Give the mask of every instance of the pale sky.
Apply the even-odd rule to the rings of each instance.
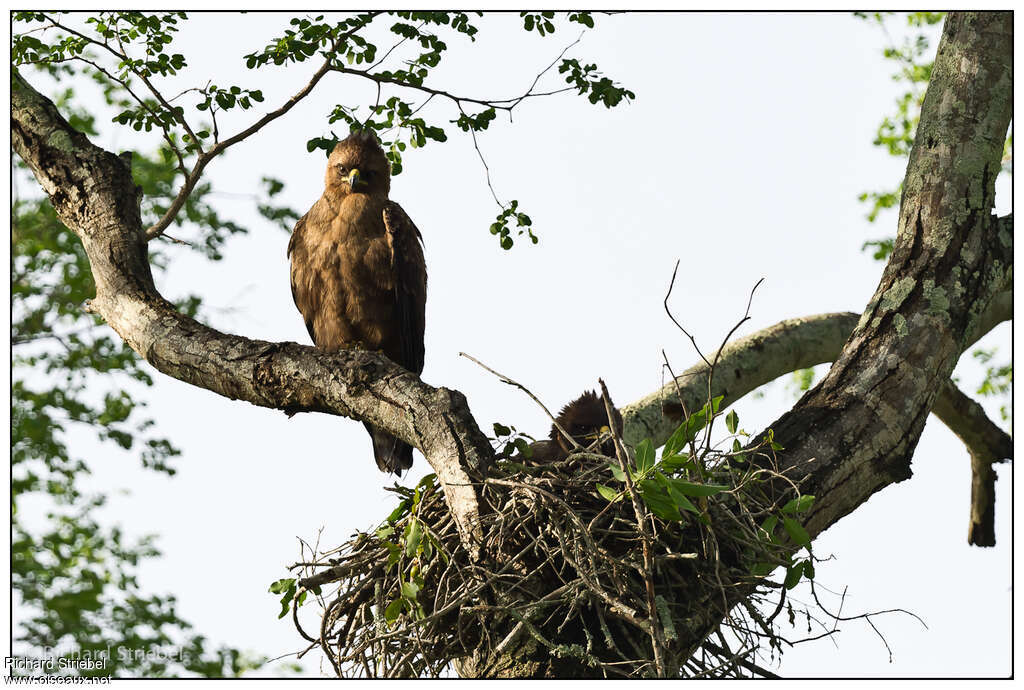
[[[464,392],[482,430],[498,420],[542,437],[548,428],[543,412],[528,398],[457,355],[465,351],[525,385],[554,409],[604,378],[620,406],[660,387],[662,347],[678,372],[698,358],[661,310],[674,261],[682,260],[673,311],[705,350],[713,350],[742,314],[752,285],[764,277],[739,338],[786,318],[838,311],[861,311],[873,292],[883,267],[859,249],[864,240],[895,235],[895,212],[869,225],[857,194],[897,184],[905,164],[871,145],[878,123],[898,94],[880,30],[847,14],[645,14],[602,18],[567,55],[587,60],[636,93],[635,102],[609,110],[569,94],[527,101],[478,137],[497,193],[531,215],[541,243],[502,251],[486,229],[498,213],[470,138],[446,122],[458,116],[452,105],[436,99],[422,111],[428,122],[446,125],[450,142],[408,152],[391,190],[422,231],[429,277],[424,381]],[[165,556],[141,568],[145,592],[176,594],[180,614],[208,638],[275,657],[305,646],[267,588],[299,556],[297,538],[335,545],[383,520],[395,502],[375,464],[361,423],[314,413],[294,417],[230,400],[158,374],[145,396],[159,429],[182,449],[173,480],[141,470],[136,458],[95,443],[88,431],[71,435],[72,445],[95,471],[85,486],[114,493],[104,514],[132,534],[156,533]],[[885,489],[816,540],[815,554],[835,558],[817,566],[818,587],[846,594],[843,616],[895,608],[910,610],[928,624],[896,612],[871,618],[893,653],[864,620],[843,622],[834,637],[787,649],[776,671],[784,676],[1007,676],[1010,671],[1010,466],[998,466],[996,548],[966,546],[970,482],[969,458],[959,439],[931,417],[916,451],[912,479]],[[289,292],[285,234],[257,216],[248,198],[265,174],[285,181],[284,201],[304,212],[323,190],[324,154],[305,152],[307,138],[328,135],[327,115],[335,103],[371,105],[377,96],[372,85],[328,74],[308,100],[207,168],[220,212],[249,228],[249,236],[230,241],[220,263],[182,255],[158,281],[165,297],[198,293],[205,298],[205,322],[217,329],[253,338],[310,342]],[[269,111],[305,84],[318,63],[246,71],[242,58],[287,27],[288,14],[195,14],[171,47],[186,54],[193,69],[164,87],[170,94],[207,82],[263,89]],[[545,39],[523,32],[516,14],[485,17],[476,43],[454,38],[433,86],[473,97],[504,98],[519,95],[580,31],[574,26]],[[784,383],[775,383],[760,400],[749,397],[735,404],[742,426],[753,432],[767,426],[796,400]],[[112,150],[151,150],[157,142],[110,126],[96,142]],[[1010,329],[1006,323],[980,343],[1009,355]],[[958,375],[972,397],[981,375],[967,354]],[[221,132],[235,132],[256,118],[252,111],[220,122]],[[1009,180],[999,180],[999,214],[1010,210]],[[430,470],[418,452],[407,486]],[[307,673],[320,674],[319,658],[305,658]],[[799,620],[787,639],[806,636]],[[560,86],[557,72],[541,84]],[[803,584],[793,598],[810,599]],[[26,73],[38,88],[46,81]]]

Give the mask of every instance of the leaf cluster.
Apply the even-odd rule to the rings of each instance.
[[[598,69],[596,64],[581,64],[578,59],[572,58],[563,60],[558,69],[559,73],[565,74],[565,82],[571,84],[581,96],[587,96],[590,103],[595,104],[600,103],[609,108],[619,105],[623,100],[635,100],[635,93],[628,89],[620,86],[615,82],[602,74]]]
[[[514,246],[513,231],[517,236],[521,236],[525,233],[534,245],[540,241],[533,231],[531,218],[525,213],[519,211],[518,200],[512,200],[496,217],[495,222],[490,225],[490,233],[498,237],[502,249],[509,250]],[[511,225],[514,220],[515,225]]]

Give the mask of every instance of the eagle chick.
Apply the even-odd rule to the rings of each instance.
[[[607,412],[603,400],[593,391],[585,391],[582,395],[564,406],[556,418],[557,424],[570,434],[575,442],[586,449],[609,428]],[[572,450],[572,445],[558,429],[556,425],[552,424],[548,440],[539,441],[531,445],[531,454],[530,463],[538,465],[554,463],[566,459]],[[609,437],[598,446],[594,452],[614,457],[615,453],[613,440]],[[621,435],[623,427],[623,420],[618,410],[613,408],[615,419],[616,432]]]

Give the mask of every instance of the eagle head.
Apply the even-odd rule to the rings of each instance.
[[[374,133],[370,130],[360,130],[351,134],[337,144],[329,157],[325,180],[326,191],[339,199],[351,194],[364,194],[386,198],[390,189],[390,165]]]

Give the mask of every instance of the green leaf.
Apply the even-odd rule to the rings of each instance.
[[[617,491],[603,484],[597,484],[596,487],[598,492],[602,497],[611,502],[615,502],[623,497]]]
[[[423,478],[418,483],[416,487],[422,489],[424,494],[433,489],[437,486],[437,479],[435,473],[430,473],[423,476]]]
[[[638,471],[643,476],[652,469],[655,463],[655,451],[652,443],[649,439],[645,439],[635,448],[635,453]]]
[[[735,410],[731,410],[726,417],[726,425],[728,430],[731,434],[735,434],[738,427],[738,416]]]
[[[661,467],[663,471],[670,474],[678,471],[684,468],[695,470],[696,468],[689,455],[685,453],[676,453],[663,458],[661,461]]]
[[[703,414],[700,412],[683,421],[677,428],[665,443],[662,452],[662,459],[676,454],[692,440],[692,436],[689,436],[689,424],[690,420],[697,416]]]
[[[660,518],[671,521],[681,521],[682,517],[677,507],[668,494],[665,488],[654,480],[644,480],[639,483],[641,498],[650,510]]]
[[[774,531],[778,522],[778,518],[775,516],[769,516],[762,522],[761,527],[765,534],[764,539],[773,543],[775,542]]]
[[[414,601],[417,599],[417,596],[420,589],[418,585],[414,582],[402,582],[401,587],[402,596]]]
[[[671,485],[674,489],[687,496],[702,497],[712,496],[729,489],[727,485],[706,484],[692,483],[677,479],[668,479]]]
[[[685,496],[669,485],[666,488],[670,498],[675,506],[693,513],[700,515],[700,511]]]
[[[288,589],[295,584],[296,580],[292,578],[278,580],[271,584],[269,590],[270,593],[279,594],[284,593]]]
[[[790,514],[803,513],[810,509],[813,504],[815,497],[812,495],[807,494],[791,500],[784,505],[781,510],[786,514]]]
[[[788,568],[787,571],[784,583],[785,588],[789,590],[793,589],[799,582],[803,573],[803,567],[801,562]]]
[[[401,598],[396,598],[388,604],[384,612],[384,620],[390,625],[394,623],[398,618],[401,612],[403,602]]]
[[[614,478],[621,482],[625,482],[626,477],[623,471],[618,465],[614,463],[610,463],[609,468],[611,471]]]
[[[738,439],[734,439],[732,446],[732,452],[736,454],[733,458],[733,461],[741,464],[746,462],[746,456],[740,452],[742,449],[742,445]]]
[[[286,581],[291,583],[286,587],[280,600],[282,607],[278,616],[279,620],[288,614],[289,606],[297,590],[296,581],[292,579]],[[285,581],[279,581],[274,585],[276,585]]]
[[[493,425],[495,435],[498,437],[508,436],[512,434],[512,430],[508,427],[497,422],[496,421]]]
[[[705,427],[710,416],[717,412],[720,404],[725,396],[716,396],[710,403],[706,403],[701,410],[691,415],[682,422],[666,443],[662,452],[663,458],[676,453],[694,440],[698,432]]]
[[[803,526],[796,520],[790,517],[783,518],[783,525],[793,542],[798,546],[805,546],[809,544],[811,540],[809,535]]]
[[[408,526],[405,541],[405,555],[410,558],[415,555],[420,543],[422,535],[422,525],[418,519],[413,518]]]
[[[398,506],[394,509],[387,519],[388,523],[394,523],[406,514],[409,510],[411,506],[411,499],[407,498],[400,502]]]
[[[809,579],[814,579],[815,575],[814,565],[811,559],[807,559],[803,561],[803,571],[805,576]]]

